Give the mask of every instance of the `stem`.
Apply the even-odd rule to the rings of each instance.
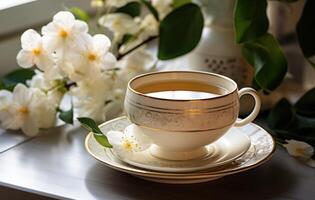
[[[118,54],[117,59],[118,60],[120,60],[124,57],[140,47],[145,44],[151,42],[149,41],[154,41],[152,40],[159,38],[156,36],[152,37],[151,37],[139,44],[134,47],[126,52],[127,53],[122,54]]]
[[[72,86],[76,86],[77,84],[74,82],[70,82],[66,84],[65,83],[65,88],[67,88],[69,90]]]

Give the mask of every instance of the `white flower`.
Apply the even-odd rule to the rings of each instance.
[[[34,136],[38,134],[39,128],[49,128],[54,126],[56,117],[56,103],[55,99],[36,88],[28,88],[22,84],[18,84],[14,89],[13,93],[1,91],[0,94],[0,104],[2,105],[0,108],[0,120],[3,127],[7,129],[17,130],[20,129],[28,136]]]
[[[104,70],[112,68],[115,68],[116,63],[116,59],[114,55],[108,51],[110,44],[110,40],[106,36],[101,34],[98,34],[93,37],[88,36],[86,42],[86,47],[81,51],[68,57],[72,62],[69,61],[66,65],[67,67],[65,68],[70,79],[76,82],[85,79],[90,79],[95,77],[95,75],[100,73]]]
[[[0,111],[0,117],[3,128],[17,130],[21,128],[26,135],[33,136],[37,134],[39,129],[37,118],[34,107],[38,103],[34,100],[32,91],[28,88],[22,84],[18,84],[14,89],[13,94],[9,97],[10,105],[5,109]]]
[[[98,76],[96,75],[94,79],[90,79],[89,81],[81,81],[77,83],[77,87],[73,87],[71,90],[71,94],[73,95],[73,104],[75,111],[79,117],[89,117],[95,120],[100,122],[105,120],[106,118],[105,104],[108,99],[110,92],[110,88],[112,83],[110,78],[104,75]]]
[[[304,142],[295,140],[288,140],[286,142],[288,143],[283,145],[287,150],[289,154],[295,157],[299,157],[304,159],[308,159],[312,156],[314,152],[314,148],[310,145]]]
[[[114,13],[112,14],[107,14],[100,18],[99,20],[99,24],[107,28],[114,33],[114,42],[120,42],[125,34],[134,34],[139,31],[140,26],[138,22],[135,19],[128,15],[123,13]]]
[[[158,22],[152,14],[148,14],[150,15],[146,15],[141,23],[140,27],[147,36],[154,36],[158,35],[158,30],[159,24]]]
[[[6,90],[0,90],[0,113],[2,112],[7,110],[11,102],[12,98],[12,93]],[[2,115],[0,114],[0,121],[4,120],[1,117]]]
[[[152,4],[157,10],[159,14],[159,18],[162,19],[173,10],[172,9],[173,0],[152,0]]]
[[[62,95],[59,91],[55,90],[50,91],[46,93],[45,93],[38,89],[33,89],[33,94],[34,100],[36,103],[36,107],[34,108],[37,116],[38,124],[39,128],[50,128],[55,126],[56,124],[56,117],[57,113],[56,109],[58,106],[60,102]]]
[[[141,132],[139,128],[135,125],[132,124],[132,125],[127,126],[124,132],[116,131],[110,131],[106,133],[106,137],[107,136],[109,141],[113,146],[114,150],[119,156],[124,157],[133,153],[143,151],[150,147],[151,143],[150,139]]]
[[[89,43],[88,41],[87,46],[83,54],[84,61],[89,65],[100,69],[105,69],[114,68],[116,63],[116,59],[112,53],[108,52],[109,48],[111,44],[109,38],[102,34],[97,34],[92,37],[88,37],[89,39]]]
[[[35,70],[35,74],[32,78],[31,80],[27,80],[27,85],[31,88],[37,88],[43,90],[49,90],[49,89],[54,87],[55,86],[54,81],[47,79],[41,71]]]
[[[52,107],[56,108],[58,103],[59,103],[63,94],[62,93],[60,90],[60,88],[64,86],[64,81],[62,80],[51,80],[46,78],[45,74],[37,70],[35,70],[35,74],[36,73],[32,78],[32,79],[27,81],[27,85],[31,88],[38,89],[44,93],[45,93],[45,95],[48,99],[50,103],[54,103],[54,106]]]
[[[65,11],[60,11],[53,17],[53,21],[48,24],[42,28],[43,40],[44,47],[48,49],[53,52],[64,54],[67,53],[67,49],[72,52],[77,49],[81,49],[84,48],[84,40],[86,36],[88,31],[88,27],[86,23],[80,20],[76,20],[72,13]]]
[[[117,66],[122,69],[118,72],[118,77],[121,77],[128,81],[135,76],[142,73],[146,72],[150,70],[154,67],[156,61],[154,57],[149,51],[145,50],[145,48],[140,48],[135,51],[134,51],[122,59],[123,60],[118,61]]]
[[[147,14],[141,22],[139,31],[134,35],[132,37],[128,42],[120,47],[119,52],[120,53],[122,54],[126,52],[136,46],[140,44],[144,41],[151,37],[159,35],[158,34],[158,30],[159,24],[152,14]]]
[[[29,68],[35,65],[39,68],[44,71],[50,68],[53,64],[53,58],[43,47],[43,42],[42,38],[35,30],[29,29],[22,34],[21,39],[22,50],[20,50],[17,56],[17,61],[20,66],[24,68]]]
[[[105,3],[106,1],[106,5],[114,7],[121,7],[125,5],[130,2],[134,1],[136,0],[106,0]]]

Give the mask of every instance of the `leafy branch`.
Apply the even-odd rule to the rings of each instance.
[[[315,148],[315,87],[305,94],[293,105],[286,99],[281,99],[270,112],[267,119],[268,125],[274,132],[274,136],[278,142],[282,143],[286,143],[286,140],[290,140],[292,139],[301,141],[305,142],[309,144]],[[315,153],[313,157],[315,158]]]

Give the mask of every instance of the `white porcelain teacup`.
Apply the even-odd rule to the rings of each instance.
[[[238,91],[237,84],[229,78],[218,74],[194,71],[165,71],[145,74],[135,77],[129,82],[125,99],[125,109],[128,117],[131,122],[137,125],[137,131],[140,131],[151,139],[153,144],[150,148],[152,155],[160,158],[172,160],[185,160],[199,158],[207,154],[207,150],[205,146],[215,141],[221,137],[233,126],[242,126],[250,122],[256,117],[259,112],[261,103],[259,97],[254,89],[250,88],[243,88]],[[249,94],[253,96],[255,101],[255,105],[252,113],[244,119],[237,119],[239,114],[239,98],[245,94]]]

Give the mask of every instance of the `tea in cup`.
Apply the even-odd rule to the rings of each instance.
[[[128,84],[125,100],[125,109],[129,120],[136,125],[136,130],[146,135],[151,139],[153,144],[150,149],[152,155],[163,159],[174,160],[186,160],[199,158],[208,154],[208,150],[205,146],[216,141],[221,137],[233,126],[242,126],[251,122],[256,117],[259,112],[261,103],[259,97],[254,89],[250,88],[244,88],[238,90],[237,85],[232,79],[218,74],[195,71],[165,71],[145,74],[133,78]],[[238,119],[239,111],[239,98],[245,94],[253,95],[255,102],[254,110],[244,119]]]

